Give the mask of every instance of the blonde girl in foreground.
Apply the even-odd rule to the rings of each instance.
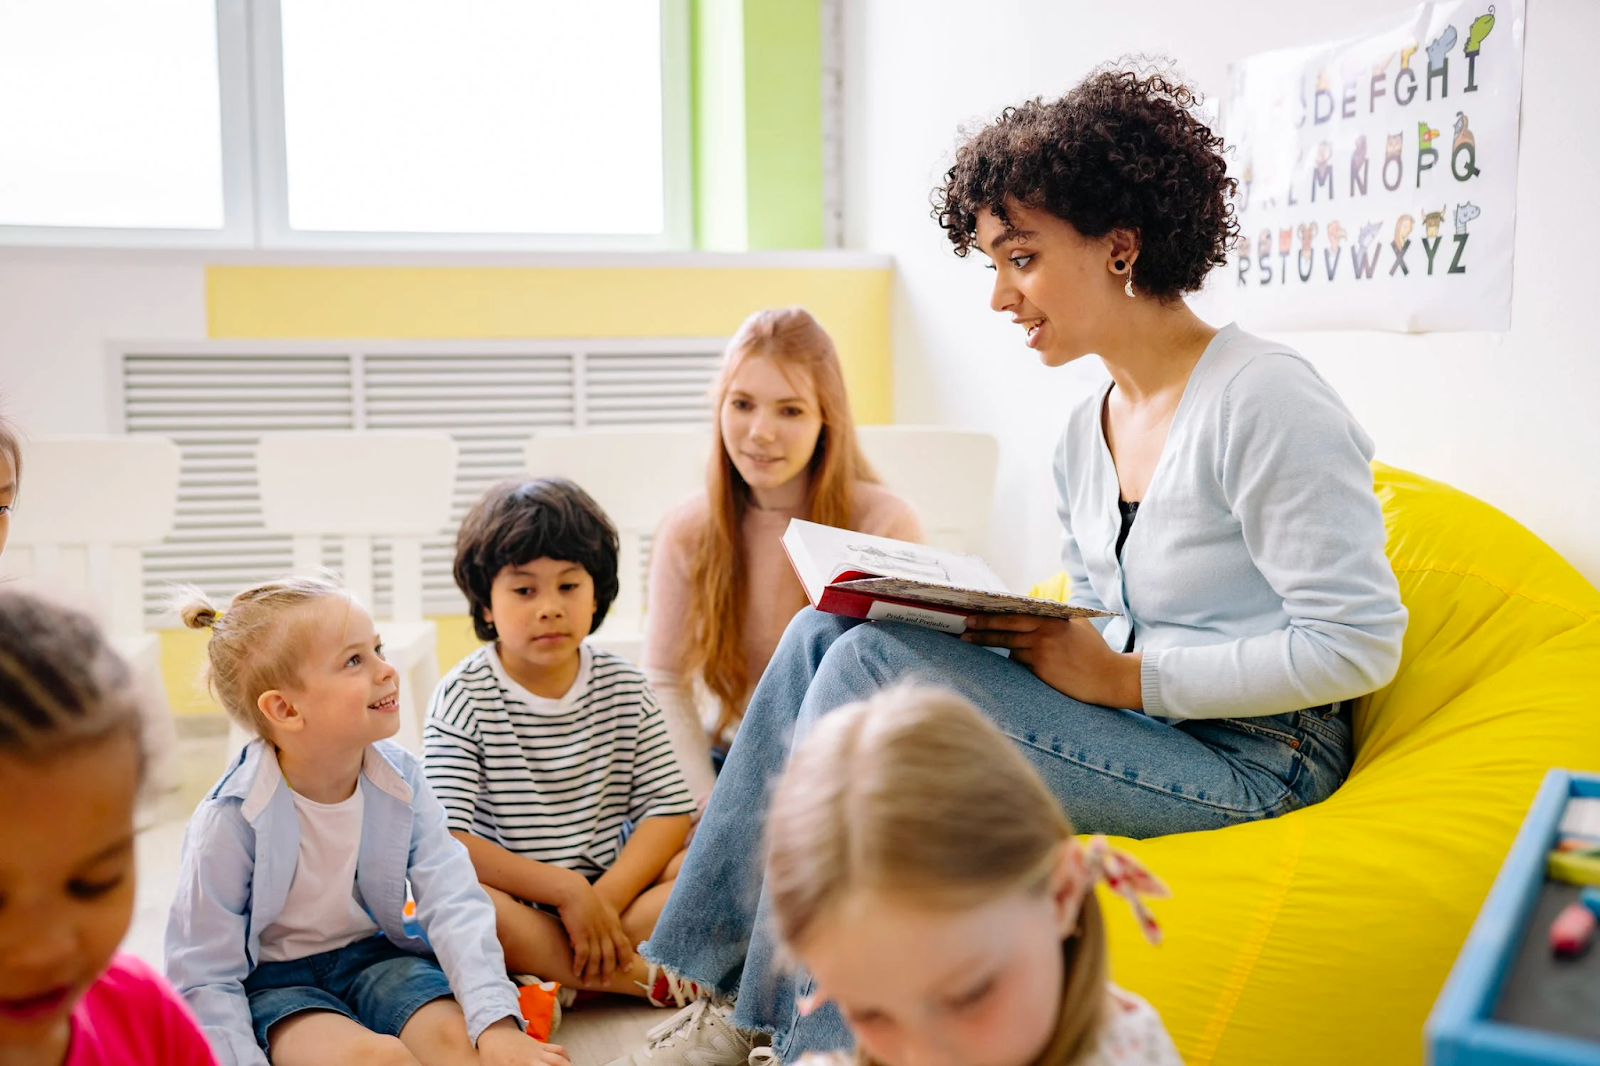
[[[1110,848],[1102,836],[1081,844],[1053,795],[1015,747],[962,697],[933,688],[895,688],[824,717],[796,753],[774,794],[768,829],[767,884],[780,939],[815,982],[800,1008],[807,1012],[826,1000],[836,1004],[857,1039],[854,1063],[875,1066],[1098,1066],[1182,1063],[1155,1010],[1142,999],[1109,983],[1105,930],[1094,887],[1100,880],[1127,899],[1152,943],[1160,933],[1138,895],[1166,896],[1166,888],[1130,856]],[[750,1062],[779,1061],[771,1049],[756,1049]]]

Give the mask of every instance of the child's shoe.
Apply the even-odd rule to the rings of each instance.
[[[651,1005],[659,1007],[674,1006],[682,1008],[695,1001],[710,998],[710,990],[655,963],[649,963],[647,982],[639,986],[646,990],[646,998]]]
[[[694,1000],[690,1005],[648,1032],[646,1046],[625,1057],[615,1060],[607,1066],[747,1066],[756,1039],[735,1027],[731,1020],[732,1008],[703,998]]]
[[[534,975],[519,974],[511,976],[518,989],[519,1006],[526,1023],[526,1033],[540,1042],[547,1042],[560,1025],[564,1003],[570,1004],[572,992],[555,982],[542,981]]]

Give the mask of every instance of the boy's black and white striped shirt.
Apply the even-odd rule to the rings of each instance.
[[[491,644],[469,655],[443,679],[433,694],[424,734],[425,778],[447,812],[450,830],[471,832],[525,857],[575,870],[592,879],[610,867],[620,851],[622,830],[651,816],[691,815],[696,807],[678,768],[661,711],[643,674],[627,660],[584,643],[578,677],[564,698],[551,700],[535,696],[507,677]]]

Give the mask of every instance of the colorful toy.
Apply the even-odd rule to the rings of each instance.
[[[1600,886],[1600,851],[1558,851],[1550,852],[1547,862],[1547,873],[1552,879],[1576,885]]]
[[[1551,949],[1559,957],[1574,958],[1587,951],[1592,941],[1597,922],[1594,912],[1582,902],[1574,902],[1562,910],[1550,928]]]
[[[1600,887],[1588,887],[1582,890],[1580,897],[1580,903],[1586,907],[1595,915],[1596,919],[1600,922]]]
[[[1559,839],[1554,850],[1566,853],[1572,852],[1600,854],[1600,840],[1591,837],[1579,836],[1564,836]]]

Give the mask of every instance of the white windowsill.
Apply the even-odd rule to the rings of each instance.
[[[847,249],[735,252],[687,251],[436,251],[205,249],[0,246],[0,262],[65,262],[122,264],[140,263],[256,266],[397,266],[524,267],[592,268],[597,267],[667,268],[828,269],[885,269],[893,267],[892,255]]]

